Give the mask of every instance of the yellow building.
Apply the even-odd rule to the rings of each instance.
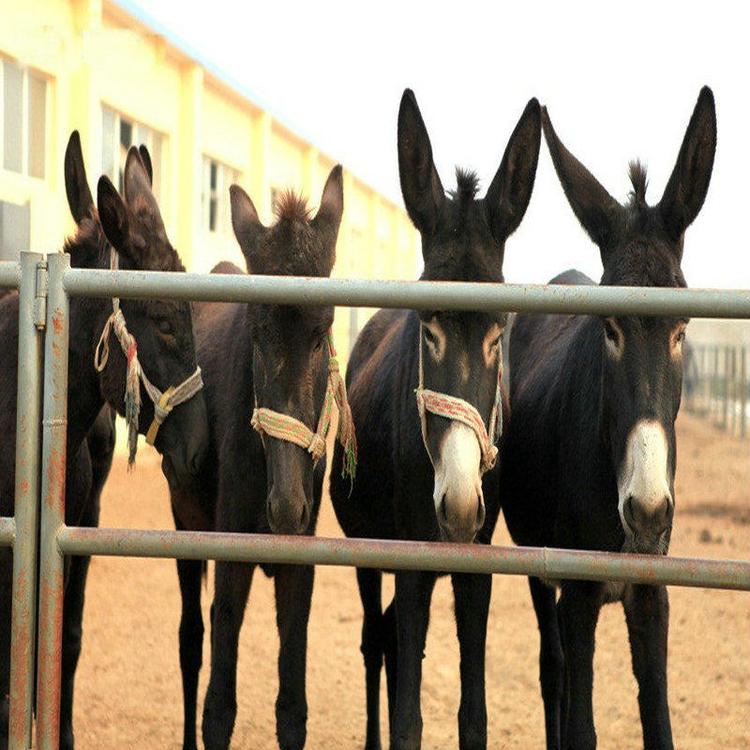
[[[244,263],[231,230],[227,187],[236,181],[249,192],[262,218],[270,221],[273,193],[288,186],[298,188],[315,203],[334,160],[255,104],[247,94],[127,3],[108,0],[0,0],[0,259],[14,258],[21,247],[48,252],[60,246],[62,235],[72,230],[63,183],[63,154],[71,129],[80,130],[90,180],[105,172],[117,183],[130,144],[146,143],[153,157],[155,189],[169,235],[189,270],[206,272],[222,258]],[[370,278],[414,278],[420,254],[417,235],[403,210],[350,173],[345,173],[345,214],[338,242],[335,275]],[[368,312],[340,310],[337,315],[335,338],[339,349],[345,357]]]

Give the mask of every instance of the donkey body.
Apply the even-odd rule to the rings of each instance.
[[[70,304],[70,333],[67,456],[66,523],[72,525],[97,525],[100,493],[110,467],[114,437],[111,412],[105,408],[106,402],[122,413],[125,388],[125,358],[113,349],[113,354],[101,373],[94,368],[94,349],[112,309],[112,301],[72,298]],[[87,184],[78,134],[73,133],[66,152],[65,173],[69,203],[79,230],[66,244],[73,267],[109,268],[112,240],[124,268],[181,270],[178,257],[168,242],[145,248],[139,238],[143,223],[161,223],[141,158],[134,149],[129,155],[125,178],[130,205],[126,205],[105,177],[99,183],[99,212],[95,207]],[[163,388],[181,381],[196,368],[189,306],[160,303],[127,302],[121,305],[130,330],[138,341],[141,358],[153,381]],[[1,301],[0,322],[0,427],[7,438],[0,453],[0,514],[13,515],[14,501],[18,318],[18,297],[12,294]],[[83,598],[88,559],[73,557],[66,561],[63,625],[63,672],[60,743],[62,748],[73,748],[72,714],[73,680],[80,651]],[[207,423],[201,394],[175,411],[162,428],[155,444],[172,470],[187,474],[200,464],[206,441]],[[12,556],[8,550],[0,552],[0,695],[7,707]],[[144,393],[141,424],[147,426],[153,418],[153,407]],[[7,708],[2,709],[6,721],[0,727],[0,749],[7,746]]]
[[[674,422],[680,405],[685,321],[672,318],[607,317],[520,314],[510,334],[510,393],[512,414],[506,437],[500,489],[505,517],[514,542],[523,545],[665,554],[669,543],[675,499],[676,444]],[[592,702],[594,636],[599,610],[606,601],[621,600],[626,612],[645,748],[672,748],[667,689],[668,598],[665,587],[562,581],[559,602],[552,583],[530,578],[530,588],[541,637],[540,670],[548,749],[596,747]],[[685,287],[680,265],[684,232],[702,207],[710,179],[716,141],[715,111],[711,91],[701,91],[672,175],[659,205],[646,205],[646,174],[638,163],[631,164],[632,196],[627,206],[620,205],[562,145],[545,111],[542,123],[555,167],[573,211],[600,250],[604,269],[601,285]],[[564,284],[594,284],[592,280],[577,271],[567,271],[551,281]]]
[[[349,537],[490,542],[499,509],[495,472],[481,475],[486,448],[468,425],[425,411],[423,427],[414,394],[417,386],[460,399],[487,425],[497,403],[504,315],[389,310],[376,313],[357,339],[347,370],[349,395],[360,448],[359,466],[353,486],[341,476],[342,451],[337,448],[331,474],[331,495],[339,523]],[[399,163],[403,196],[411,219],[421,233],[425,266],[422,279],[501,282],[505,240],[519,225],[531,196],[540,142],[540,108],[535,99],[530,102],[513,133],[496,176],[483,200],[476,199],[477,181],[473,175],[458,171],[456,192],[446,197],[433,163],[429,138],[412,91],[407,90],[402,98],[398,130]],[[357,577],[364,613],[361,648],[365,661],[367,701],[367,749],[380,748],[379,707],[380,677],[384,656],[388,683],[391,749],[420,747],[422,723],[420,705],[421,667],[435,573],[396,571],[394,601],[382,612],[381,571],[357,570]],[[461,748],[486,747],[486,716],[484,675],[486,625],[491,589],[491,575],[452,575],[461,658],[461,704],[458,717]]]
[[[210,428],[209,454],[196,481],[170,483],[172,507],[177,528],[261,533],[314,534],[321,496],[325,457],[316,463],[303,447],[254,431],[250,420],[256,408],[271,409],[294,418],[313,429],[323,408],[329,365],[327,338],[333,319],[333,307],[305,308],[293,306],[197,303],[195,325],[198,357],[203,373]],[[277,222],[269,228],[262,226],[250,198],[236,185],[231,189],[232,223],[250,272],[280,275],[328,276],[334,263],[336,238],[343,208],[342,171],[338,166],[330,173],[316,217],[311,218],[302,200],[289,192],[277,205]],[[280,565],[262,567],[274,579],[280,647],[278,660],[279,692],[276,703],[277,737],[282,750],[303,748],[305,742],[307,710],[305,686],[307,629],[313,582],[313,567]],[[237,645],[255,565],[216,562],[211,637],[211,674],[204,709],[202,732],[206,750],[229,747],[237,711],[236,694]],[[196,749],[196,700],[204,630],[200,607],[201,561],[177,561],[183,607],[179,633],[184,705],[184,749]],[[237,267],[222,262],[214,272],[242,273]]]

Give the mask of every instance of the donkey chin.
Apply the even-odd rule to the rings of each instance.
[[[434,463],[435,482],[433,496],[442,541],[471,543],[484,524],[485,510],[480,469],[481,451],[474,431],[462,423],[454,422],[446,431],[441,442],[438,458]]]

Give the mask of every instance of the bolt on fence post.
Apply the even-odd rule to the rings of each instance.
[[[13,569],[10,664],[9,750],[25,750],[31,746],[34,690],[36,626],[37,546],[39,515],[40,425],[42,386],[43,333],[35,324],[35,304],[37,288],[37,269],[44,259],[41,253],[22,252],[20,261],[21,273],[19,293],[16,447],[14,508],[16,532],[13,553]]]
[[[69,301],[63,286],[63,274],[70,264],[69,255],[61,253],[48,256],[49,280],[49,293],[47,311],[47,332],[45,346],[41,522],[40,547],[40,579],[37,688],[37,741],[39,750],[58,750],[61,677],[62,627],[64,584],[64,559],[58,545],[57,536],[65,521],[65,504],[69,328]]]

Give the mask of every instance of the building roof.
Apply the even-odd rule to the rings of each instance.
[[[246,85],[238,80],[233,75],[210,60],[197,48],[163,23],[154,18],[133,0],[104,0],[109,6],[119,10],[130,16],[141,25],[152,30],[167,41],[180,54],[201,66],[210,77],[229,89],[252,107],[268,112],[276,123],[298,140],[310,146],[317,148],[313,139],[306,133],[304,128],[284,117],[279,117],[271,106]],[[377,194],[384,200],[402,211],[402,204],[357,175],[346,169],[349,174],[365,187]],[[320,154],[334,163],[342,162],[324,151]]]

